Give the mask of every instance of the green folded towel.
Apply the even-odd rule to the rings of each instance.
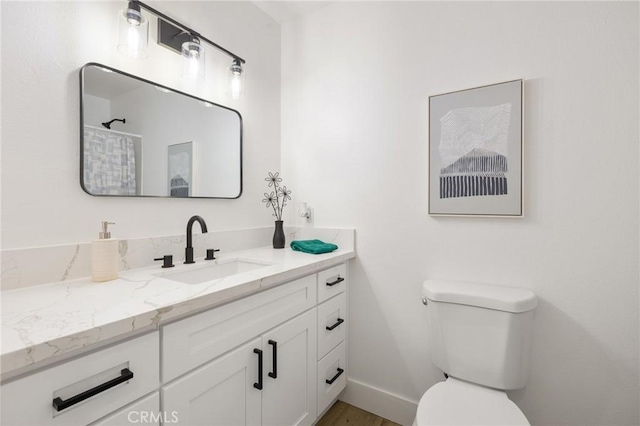
[[[337,245],[329,243],[325,243],[320,240],[299,240],[290,242],[290,247],[295,251],[299,251],[312,254],[317,254],[328,253],[338,249]]]

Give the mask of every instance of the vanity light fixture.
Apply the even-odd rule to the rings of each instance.
[[[204,72],[205,52],[203,46],[201,46],[200,41],[197,37],[192,37],[191,41],[187,41],[182,44],[181,53],[183,58],[182,63],[182,78],[191,81],[200,80],[204,80]]]
[[[148,38],[148,21],[142,16],[139,2],[129,1],[126,9],[119,12],[119,32],[118,51],[126,55],[136,59],[146,58],[148,56],[147,52]]]
[[[241,62],[237,59],[234,58],[232,64],[229,68],[229,86],[232,99],[237,100],[241,98],[243,94],[244,90],[244,71]]]
[[[146,48],[148,41],[148,22],[141,13],[142,8],[158,18],[158,32],[157,43],[181,55],[183,59],[182,76],[187,79],[204,79],[204,44],[207,44],[226,54],[232,58],[232,64],[229,70],[229,77],[230,93],[233,99],[241,99],[244,89],[244,74],[243,65],[247,62],[240,57],[179,22],[138,0],[128,1],[128,6],[126,10],[121,12],[120,26],[120,34],[118,50],[123,53],[135,58],[147,57]]]

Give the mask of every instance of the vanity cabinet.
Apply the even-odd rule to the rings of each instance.
[[[160,329],[89,353],[3,384],[0,388],[2,403],[0,423],[10,425],[66,425],[70,424],[110,426],[132,424],[223,425],[283,426],[312,425],[346,386],[346,306],[347,266],[342,264],[256,293],[174,322],[160,325]]]
[[[347,269],[345,263],[168,325],[162,327],[163,382],[167,383],[180,374],[199,366],[162,388],[163,411],[180,413],[179,424],[200,425],[311,425],[346,386],[346,299]]]

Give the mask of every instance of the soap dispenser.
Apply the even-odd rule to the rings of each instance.
[[[112,280],[118,278],[119,266],[118,239],[111,238],[111,234],[108,229],[108,225],[113,225],[113,222],[102,221],[102,232],[99,233],[99,239],[92,241],[91,248],[91,256],[92,278],[93,282],[102,282]]]

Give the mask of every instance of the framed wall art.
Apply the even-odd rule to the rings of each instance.
[[[523,217],[523,80],[521,79],[432,96],[429,97],[429,214],[450,216]]]

